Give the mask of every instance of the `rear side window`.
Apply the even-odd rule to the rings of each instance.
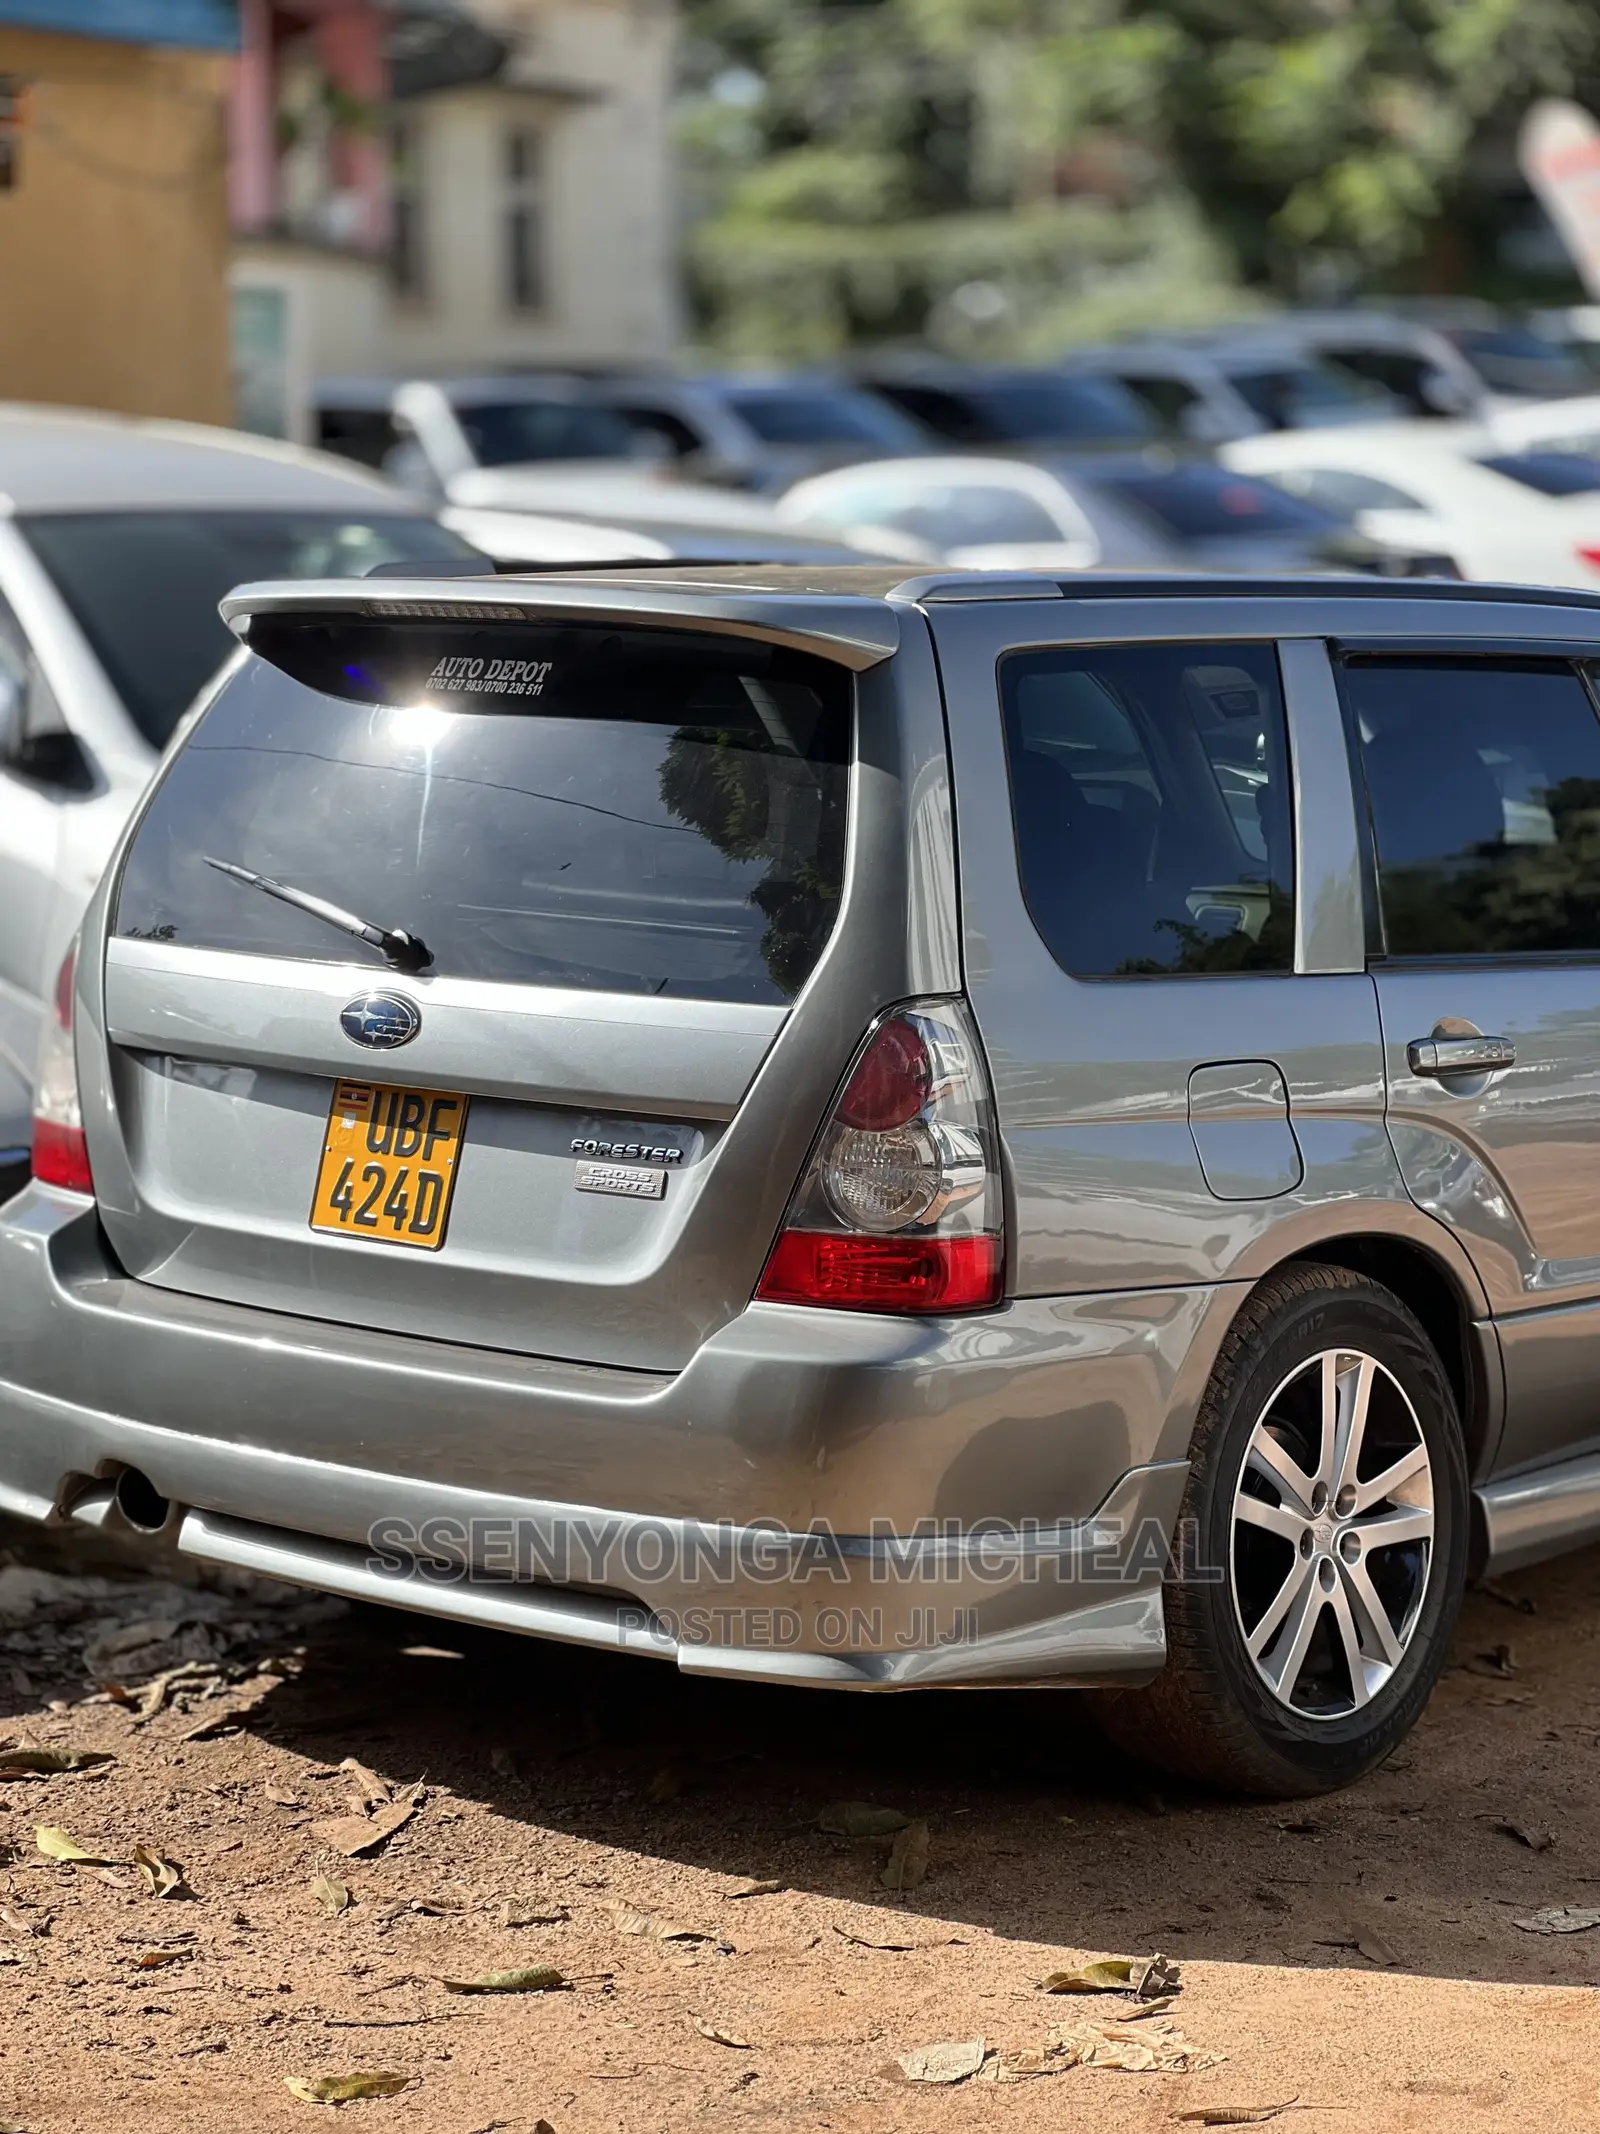
[[[1011,655],[1001,665],[1001,689],[1017,846],[1024,893],[1033,920],[1056,960],[1077,977],[1123,977],[1288,971],[1293,965],[1293,865],[1285,719],[1275,651],[1259,644],[1052,649]]]
[[[440,976],[764,1004],[790,1001],[818,961],[837,917],[844,866],[852,703],[849,675],[829,663],[745,640],[667,631],[256,617],[251,644],[262,652],[226,688],[173,761],[141,824],[124,869],[115,924],[120,935],[244,953],[382,966],[378,951],[211,864],[216,859],[318,897],[373,925],[420,935]]]
[[[1568,952],[1600,953],[1600,724],[1586,679],[1567,662],[1503,662],[1465,659],[1347,661],[1342,681],[1369,799],[1386,952],[1391,956],[1458,958]]]
[[[1227,539],[1327,529],[1339,523],[1334,516],[1308,500],[1293,496],[1261,480],[1207,464],[1179,464],[1170,468],[1133,472],[1093,472],[1091,478],[1118,498],[1142,510],[1169,533],[1184,539]]]
[[[1480,465],[1542,495],[1554,497],[1590,494],[1600,489],[1600,459],[1572,450],[1543,449],[1485,458],[1478,461]]]

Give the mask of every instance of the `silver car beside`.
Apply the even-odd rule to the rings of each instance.
[[[34,1056],[59,961],[128,816],[182,712],[234,646],[216,614],[217,599],[243,576],[352,574],[397,558],[422,562],[472,554],[413,500],[332,459],[218,429],[17,405],[0,406],[0,1182],[25,1155]]]
[[[1102,1725],[1156,1764],[1214,1785],[1284,1796],[1343,1784],[1392,1751],[1437,1682],[1468,1572],[1525,1563],[1593,1536],[1600,1518],[1594,1350],[1600,1342],[1600,601],[1579,595],[1382,582],[928,575],[865,567],[256,584],[223,603],[247,653],[185,735],[122,840],[64,974],[42,1075],[35,1181],[0,1214],[0,1506],[14,1515],[162,1531],[189,1555],[428,1612],[663,1659],[684,1671],[855,1691],[1030,1684],[1089,1690]]]

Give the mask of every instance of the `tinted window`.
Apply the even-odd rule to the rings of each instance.
[[[840,668],[748,641],[617,629],[257,620],[252,638],[291,672],[255,660],[231,682],[178,754],[140,827],[121,885],[115,928],[123,935],[316,961],[379,963],[377,952],[205,863],[220,858],[331,902],[371,923],[421,934],[439,975],[718,1000],[777,1003],[794,997],[833,929],[843,874],[850,729],[850,682]]]
[[[1600,489],[1600,460],[1578,453],[1561,450],[1537,450],[1482,459],[1480,465],[1543,495],[1561,496],[1591,493]]]
[[[912,448],[925,442],[923,433],[891,407],[867,395],[838,391],[773,388],[730,392],[727,406],[765,443],[776,445],[870,444],[896,450]]]
[[[500,404],[485,403],[456,408],[456,416],[480,466],[494,466],[546,461],[629,458],[633,451],[633,431],[623,415],[603,406],[554,401],[515,400]]]
[[[1384,388],[1405,402],[1412,412],[1427,416],[1440,413],[1427,391],[1428,381],[1437,374],[1437,367],[1422,356],[1404,351],[1357,346],[1329,347],[1323,351],[1329,362],[1367,382]]]
[[[1371,509],[1423,509],[1419,499],[1392,485],[1367,474],[1339,468],[1288,468],[1271,471],[1262,477],[1274,485],[1344,519],[1352,517],[1358,512]]]
[[[173,511],[43,515],[19,522],[140,731],[159,748],[193,698],[236,644],[217,612],[218,603],[235,585],[256,580],[361,576],[380,562],[438,560],[476,554],[469,544],[426,517],[359,512]]]
[[[1263,645],[1222,645],[1055,650],[1013,655],[1002,663],[1001,684],[1019,862],[1029,912],[1056,960],[1075,975],[1103,977],[1288,970],[1292,964],[1293,874],[1284,717],[1275,653]]]
[[[1185,539],[1220,539],[1328,529],[1340,522],[1331,514],[1254,477],[1230,473],[1212,465],[1198,464],[1115,474],[1093,473],[1095,483],[1145,511],[1169,532]]]
[[[1385,389],[1328,367],[1306,364],[1229,371],[1227,380],[1254,413],[1274,427],[1294,427],[1334,418],[1378,417],[1395,411],[1395,400]]]
[[[1119,382],[1144,403],[1164,426],[1172,430],[1181,429],[1185,415],[1201,399],[1198,391],[1180,379],[1155,375],[1123,375]]]
[[[1115,379],[1092,377],[996,379],[957,390],[919,385],[894,385],[891,397],[931,429],[954,442],[979,443],[1058,439],[1141,440],[1153,435],[1154,423],[1135,397]]]
[[[324,405],[317,412],[318,443],[323,449],[376,469],[381,467],[386,457],[399,441],[399,434],[390,411]]]
[[[1582,678],[1565,663],[1505,664],[1465,659],[1457,661],[1351,661],[1344,670],[1344,688],[1362,759],[1371,811],[1386,948],[1391,955],[1456,957],[1561,951],[1600,952],[1600,725]]]

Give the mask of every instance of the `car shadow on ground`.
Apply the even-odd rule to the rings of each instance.
[[[1162,1950],[1193,1959],[1335,1967],[1385,1965],[1446,1978],[1571,1985],[1600,1983],[1600,1932],[1547,1937],[1514,1925],[1545,1906],[1600,1904],[1600,1808],[1593,1779],[1600,1704],[1593,1649],[1600,1618],[1599,1551],[1470,1594],[1450,1667],[1418,1729],[1383,1769],[1342,1794],[1291,1804],[1219,1800],[1172,1785],[1126,1763],[1094,1730],[1091,1697],[1068,1693],[837,1693],[691,1679],[656,1661],[593,1654],[375,1608],[355,1609],[314,1635],[302,1674],[275,1687],[250,1714],[247,1727],[282,1750],[323,1762],[353,1753],[398,1781],[424,1778],[534,1834],[542,1829],[692,1869],[779,1880],[792,1889],[971,1926],[1016,1940],[1076,1947]],[[882,1851],[821,1831],[818,1811],[838,1800],[866,1800],[927,1819],[932,1837],[928,1881],[906,1898],[881,1888]]]

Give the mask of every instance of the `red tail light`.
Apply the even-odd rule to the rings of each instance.
[[[34,1177],[42,1183],[88,1195],[94,1191],[79,1098],[73,1026],[73,992],[76,956],[75,942],[61,965],[51,1012],[46,1016],[36,1079],[31,1166]]]
[[[1579,544],[1575,551],[1579,561],[1592,569],[1600,571],[1600,546]]]
[[[977,1037],[963,1003],[937,1001],[913,1004],[884,1018],[869,1035],[837,1100],[757,1288],[762,1301],[892,1313],[953,1313],[988,1308],[1000,1300],[1003,1270],[996,1143],[987,1075]]]

